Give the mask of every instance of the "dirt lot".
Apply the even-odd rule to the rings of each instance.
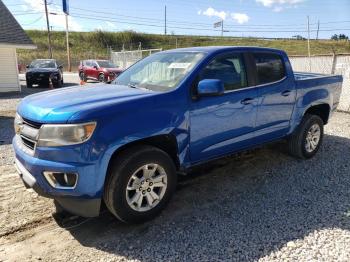
[[[125,225],[119,222],[105,210],[98,218],[87,219],[71,216],[54,218],[51,214],[54,210],[52,201],[38,196],[32,190],[26,190],[17,175],[13,166],[14,159],[10,143],[13,135],[12,127],[15,108],[21,96],[12,94],[0,98],[0,261],[124,261],[128,260],[145,261],[160,261],[189,260],[204,261],[233,260],[250,261],[254,260],[267,261],[350,261],[350,114],[335,113],[330,123],[326,127],[323,147],[314,159],[306,161],[296,160],[286,155],[283,142],[276,143],[241,154],[226,158],[193,171],[188,177],[181,178],[176,194],[164,212],[156,219],[141,225]],[[25,94],[32,91],[25,90]]]

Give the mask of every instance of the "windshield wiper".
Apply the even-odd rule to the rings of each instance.
[[[134,84],[130,84],[130,83],[126,86],[133,88],[147,90],[151,90],[149,88],[143,87],[138,86]]]
[[[130,84],[130,83],[126,86],[133,88],[139,88],[139,87],[133,84]]]

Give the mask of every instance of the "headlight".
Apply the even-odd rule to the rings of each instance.
[[[59,76],[59,73],[55,72],[57,73],[52,73],[50,76],[51,79],[53,79],[57,80]]]
[[[53,146],[61,146],[79,144],[84,142],[88,140],[92,135],[94,131],[96,126],[96,122],[88,122],[90,123],[76,124],[45,124],[40,127],[38,142],[37,146],[44,146],[48,147]]]
[[[21,117],[17,112],[14,120],[14,128],[16,135],[17,133],[18,135],[23,127],[23,121]]]

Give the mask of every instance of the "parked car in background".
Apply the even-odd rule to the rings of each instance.
[[[285,52],[277,49],[246,47],[198,47],[170,50],[150,55],[129,68],[110,84],[49,91],[25,97],[18,106],[15,121],[16,134],[13,141],[17,169],[26,185],[32,188],[41,195],[53,198],[66,210],[82,216],[95,216],[99,214],[102,201],[116,217],[125,222],[142,222],[155,216],[163,209],[175,191],[178,174],[184,174],[194,166],[243,150],[284,138],[290,154],[301,159],[309,159],[316,154],[322,143],[324,127],[339,103],[342,85],[342,76],[294,72]]]
[[[62,65],[59,65],[55,59],[37,59],[32,61],[28,66],[27,64],[27,70],[25,75],[27,87],[30,88],[35,84],[49,86],[50,78],[53,85],[53,87],[57,88],[62,87],[63,83],[63,73],[62,69],[63,69]]]
[[[82,61],[81,61],[78,69],[80,79],[86,82],[88,79],[92,79],[97,80],[100,82],[108,82],[108,83],[114,80],[123,70],[122,70],[116,66],[111,62],[107,60],[84,60]]]

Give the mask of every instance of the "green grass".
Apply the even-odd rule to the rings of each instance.
[[[97,31],[93,32],[70,32],[70,44],[73,70],[76,67],[81,59],[108,59],[108,53],[107,46],[111,46],[114,50],[119,51],[123,47],[128,50],[137,49],[141,42],[142,49],[155,48],[169,49],[176,48],[176,38],[178,47],[203,46],[213,45],[234,46],[259,46],[276,48],[285,50],[290,55],[307,55],[307,41],[303,40],[261,40],[253,38],[212,37],[198,36],[183,36],[146,34],[127,31],[125,32],[107,32]],[[18,49],[18,59],[19,63],[27,64],[32,60],[38,58],[48,58],[47,35],[46,31],[32,30],[25,31],[37,46],[38,48],[34,50],[30,50]],[[321,54],[331,54],[333,51],[337,53],[350,53],[350,41],[317,40],[311,40],[311,51],[312,55]],[[61,31],[52,31],[53,56],[64,65],[66,64],[66,47],[65,32]]]

